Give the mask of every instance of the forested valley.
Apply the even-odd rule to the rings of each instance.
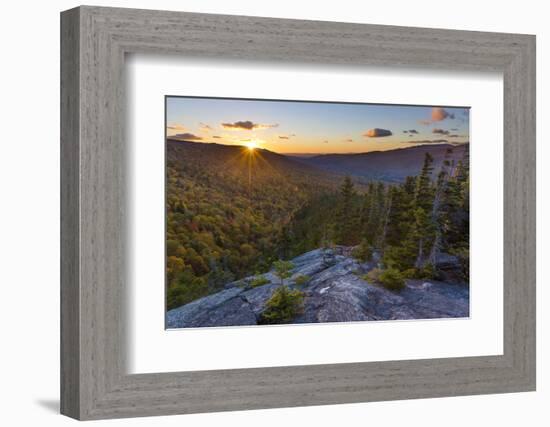
[[[318,248],[345,247],[360,261],[375,261],[378,267],[371,272],[372,280],[396,289],[407,279],[440,278],[442,273],[438,269],[438,259],[443,254],[450,254],[460,261],[460,272],[453,280],[467,284],[469,275],[469,168],[468,149],[458,160],[451,145],[445,148],[444,159],[436,165],[430,152],[423,153],[416,176],[408,176],[401,182],[372,181],[319,170],[290,157],[259,149],[251,151],[241,147],[167,140],[166,251],[167,308],[171,309],[220,291],[227,283],[269,271],[273,265]]]

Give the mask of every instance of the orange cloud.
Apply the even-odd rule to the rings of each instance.
[[[454,113],[449,113],[448,111],[441,107],[433,107],[431,113],[431,119],[427,120],[418,120],[418,123],[424,125],[428,126],[437,122],[443,121],[444,120],[448,118],[448,119],[452,119],[456,118]]]
[[[186,130],[186,129],[183,125],[179,124],[175,123],[177,124],[168,125],[167,128],[167,129],[171,130],[182,131]]]
[[[454,114],[450,113],[443,108],[439,107],[435,107],[432,109],[431,118],[432,122],[436,122],[444,120],[448,118],[453,119],[455,118]]]

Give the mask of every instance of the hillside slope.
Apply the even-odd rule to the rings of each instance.
[[[416,175],[420,169],[424,159],[425,153],[429,152],[434,158],[434,169],[439,170],[446,152],[449,148],[453,150],[451,158],[457,161],[463,157],[464,151],[469,149],[469,144],[455,146],[448,144],[427,144],[401,149],[354,154],[329,154],[295,159],[306,165],[313,166],[322,170],[333,173],[358,177],[365,181],[372,180],[390,182],[403,182],[406,177]]]
[[[275,260],[288,256],[289,241],[288,230],[294,214],[319,195],[335,191],[340,179],[281,155],[265,150],[258,149],[250,151],[244,147],[167,140],[166,223],[167,273],[167,308],[176,307],[195,299],[218,291],[224,284],[259,271],[266,271]]]

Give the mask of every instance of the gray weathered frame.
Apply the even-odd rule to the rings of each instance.
[[[79,419],[95,419],[313,405],[474,394],[528,391],[535,389],[535,36],[476,32],[157,11],[92,7],[85,6],[62,12],[61,23],[61,413]],[[128,375],[125,370],[124,290],[126,273],[125,252],[125,221],[124,54],[137,52],[165,53],[196,57],[253,59],[348,65],[378,65],[428,67],[456,70],[486,70],[503,72],[504,84],[504,355],[494,356],[189,372]]]

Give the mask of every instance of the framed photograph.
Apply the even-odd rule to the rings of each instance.
[[[94,7],[84,6],[61,13],[61,162],[62,166],[61,413],[82,420],[524,391],[535,390],[535,36]]]
[[[166,303],[168,328],[206,327],[469,317],[469,108],[453,107],[268,100],[203,98],[166,96]]]

